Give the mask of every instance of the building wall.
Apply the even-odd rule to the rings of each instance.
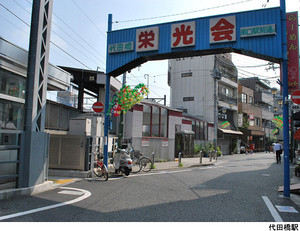
[[[188,58],[174,59],[169,61],[170,79],[171,105],[172,108],[185,109],[187,113],[193,115],[202,119],[206,121],[213,122],[213,79],[211,75],[214,65],[214,56],[203,56],[201,57],[194,57]],[[188,97],[194,97],[189,99]],[[196,103],[197,107],[194,107]]]

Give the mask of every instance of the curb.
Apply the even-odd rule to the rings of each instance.
[[[10,189],[0,191],[0,201],[5,199],[9,199],[20,196],[25,196],[32,195],[40,193],[54,189],[55,187],[53,183],[53,181],[47,181],[41,184],[29,187],[24,188]]]

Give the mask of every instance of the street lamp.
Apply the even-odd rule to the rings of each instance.
[[[274,97],[277,93],[277,88],[272,88],[271,91],[272,95],[274,95]]]

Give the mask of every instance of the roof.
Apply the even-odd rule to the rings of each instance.
[[[225,134],[238,135],[243,135],[243,133],[239,131],[235,131],[227,129],[225,129],[217,128]]]

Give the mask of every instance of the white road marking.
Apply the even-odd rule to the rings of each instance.
[[[80,191],[78,192],[83,193],[83,195],[75,199],[69,201],[56,204],[39,208],[21,212],[13,214],[2,216],[0,217],[0,221],[26,215],[51,209],[59,207],[64,206],[78,202],[87,198],[92,195],[91,194],[89,191],[81,189],[75,188],[63,187],[59,187],[62,189]]]
[[[124,177],[123,175],[123,177],[115,178],[110,178],[109,181],[114,180],[119,180],[125,178],[130,178],[134,177],[147,176],[155,175],[170,174],[182,172],[188,172],[193,170],[191,169],[186,169],[188,170],[184,170],[170,171],[166,171],[154,172],[150,173],[136,174],[137,175],[133,174],[129,175],[128,177]]]
[[[57,193],[61,194],[74,195],[82,195],[83,193],[83,192],[68,190],[64,190]]]
[[[277,222],[283,222],[282,218],[280,216],[271,202],[267,196],[262,196],[263,199],[270,212],[273,217],[276,223]]]

